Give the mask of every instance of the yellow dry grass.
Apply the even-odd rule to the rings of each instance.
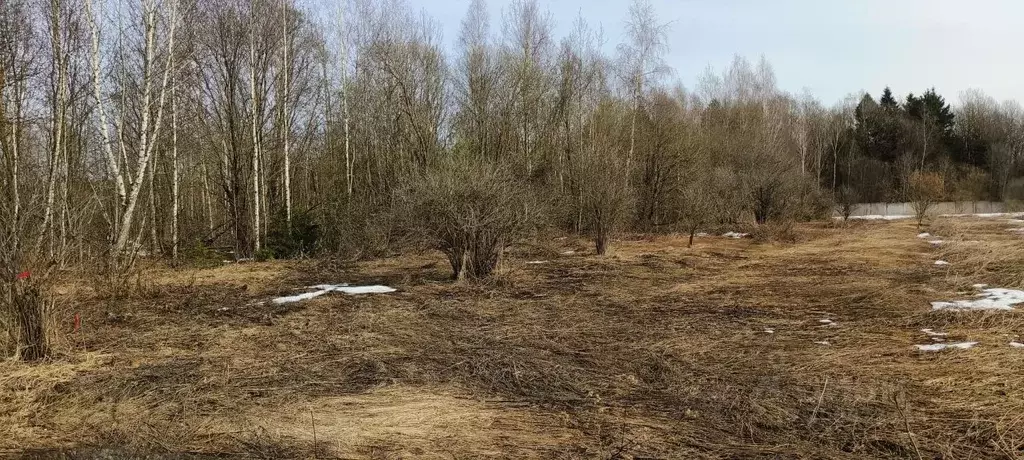
[[[939,219],[926,230],[947,242],[933,249],[910,221],[799,225],[795,243],[763,243],[748,239],[700,238],[688,249],[685,236],[632,236],[616,242],[611,257],[594,257],[585,241],[568,238],[541,241],[512,250],[497,279],[484,285],[452,284],[439,254],[419,253],[371,262],[340,264],[318,261],[257,263],[198,270],[148,269],[134,298],[112,301],[75,278],[61,290],[61,312],[83,314],[84,330],[67,338],[64,354],[44,364],[0,363],[0,449],[54,459],[56,448],[111,457],[206,455],[273,458],[965,458],[1015,458],[1021,455],[1024,351],[1007,345],[1024,331],[1024,318],[1017,312],[931,312],[929,301],[969,297],[975,282],[1010,288],[1024,287],[1022,238],[1005,219]],[[367,296],[328,295],[306,302],[276,307],[258,302],[319,282],[384,283],[401,289],[395,294]],[[919,353],[912,345],[930,343],[922,327],[949,333],[948,341],[980,341],[972,350]],[[953,265],[933,266],[938,257]]]

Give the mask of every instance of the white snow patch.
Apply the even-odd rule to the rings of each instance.
[[[562,255],[571,255],[575,254],[576,251],[572,250],[569,250],[561,252]]]
[[[349,286],[348,283],[335,285],[325,284],[311,286],[311,288],[315,289],[338,292],[340,292],[351,295],[378,293],[389,293],[394,292],[397,290],[389,286],[379,285],[355,286]]]
[[[1013,348],[1024,348],[1024,343],[1017,342],[1015,341],[1011,341],[1010,343],[1009,341],[1009,346]]]
[[[735,232],[729,231],[731,232],[727,232],[722,235],[723,237],[736,238],[736,239],[743,238],[749,236],[749,233],[743,233]]]
[[[813,343],[826,346],[830,346],[831,345],[830,342],[826,341],[816,341]]]
[[[942,260],[936,260],[934,263],[934,265],[950,265],[950,263],[946,261]]]
[[[774,329],[766,328],[762,331],[765,333],[770,334],[774,334],[775,332],[775,330]]]
[[[917,236],[917,238],[927,238],[931,237],[931,234],[926,232],[922,232],[924,233],[919,233]]]
[[[533,260],[535,261],[531,261],[525,262],[528,264],[544,264],[550,262],[547,260]]]
[[[933,337],[940,336],[947,336],[948,334],[949,333],[941,332],[936,332],[932,330],[934,329],[928,328],[927,328],[919,330],[929,336]]]
[[[819,320],[819,322],[820,324],[828,326],[833,326],[837,324],[833,321],[834,320],[829,319],[823,319]]]
[[[279,297],[272,299],[273,303],[278,305],[287,303],[300,302],[298,301],[308,300],[330,292],[331,291],[325,290],[320,290],[318,291],[310,292],[291,296],[287,296]]]
[[[850,216],[849,219],[866,220],[893,220],[908,219],[914,217],[910,215],[862,215],[860,216]]]
[[[271,300],[274,304],[279,304],[291,303],[310,299],[332,292],[340,292],[352,295],[376,293],[389,293],[397,290],[387,286],[379,285],[357,286],[350,286],[346,284],[334,285],[326,284],[322,284],[309,287],[317,290],[315,291],[289,296],[278,297]]]
[[[936,248],[942,244],[943,244],[943,240],[931,240],[927,242]]]
[[[1009,232],[1020,233],[1024,233],[1024,227],[1020,227],[1016,228],[1009,228],[1005,230]]]
[[[970,300],[944,301],[931,302],[932,310],[942,310],[946,309],[955,310],[1014,310],[1013,306],[1020,303],[1024,303],[1024,291],[1000,288],[991,288],[987,289],[983,289],[981,293],[977,294],[978,299]]]
[[[959,342],[957,343],[938,343],[923,345],[915,345],[916,348],[921,351],[940,351],[948,348],[967,349],[971,348],[979,342]]]
[[[978,283],[980,284],[976,284],[972,285],[973,288],[978,289],[983,289],[989,286],[986,284]]]
[[[695,237],[706,237],[710,236],[708,233],[704,232],[699,232],[694,234]]]

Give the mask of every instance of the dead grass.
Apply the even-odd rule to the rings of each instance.
[[[789,230],[795,242],[699,237],[688,250],[686,236],[631,236],[615,243],[612,256],[596,257],[585,240],[553,239],[512,250],[497,281],[484,285],[450,283],[441,255],[426,253],[351,265],[320,261],[255,263],[200,270],[150,269],[143,273],[147,288],[124,300],[107,299],[71,278],[59,304],[83,315],[83,328],[60,357],[45,364],[0,363],[0,448],[58,459],[57,447],[87,458],[98,449],[115,452],[113,457],[207,455],[267,458],[865,458],[1017,458],[1024,438],[1020,412],[1024,391],[1019,375],[1024,353],[1005,344],[1024,329],[1020,313],[932,313],[927,302],[967,296],[973,283],[1021,287],[1019,238],[1004,221],[939,219],[928,230],[950,242],[936,250],[919,238],[912,222],[860,222],[799,225]],[[396,294],[354,297],[331,295],[277,309],[257,302],[318,282],[385,283],[401,289]],[[977,340],[982,344],[964,352],[920,353],[912,345],[929,341],[920,328],[949,331],[951,340]],[[945,269],[930,264],[939,256],[954,264]]]

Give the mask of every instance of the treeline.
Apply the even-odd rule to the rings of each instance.
[[[703,227],[750,220],[759,223],[828,216],[837,202],[900,200],[908,198],[910,177],[921,170],[941,175],[948,199],[1023,199],[1021,156],[1024,117],[1017,103],[1000,104],[979,93],[966,93],[955,109],[932,90],[898,100],[887,88],[877,101],[866,93],[828,107],[809,95],[781,92],[769,64],[737,58],[724,72],[709,71],[695,88],[683,89],[665,63],[670,31],[647,2],[637,0],[628,9],[623,40],[611,54],[600,29],[577,19],[567,37],[555,37],[553,19],[534,0],[513,1],[495,25],[483,0],[472,1],[453,49],[444,47],[437,23],[398,0],[350,0],[327,12],[294,0],[142,0],[120,3],[91,0],[5,0],[0,6],[0,187],[4,280],[25,268],[105,261],[107,268],[124,268],[139,253],[195,258],[210,248],[228,247],[237,258],[288,257],[320,251],[350,257],[382,255],[415,237],[447,250],[454,265],[473,264],[472,247],[502,245],[504,236],[539,224],[593,234],[600,250],[616,230],[693,232]],[[493,221],[503,221],[502,231],[490,235]]]

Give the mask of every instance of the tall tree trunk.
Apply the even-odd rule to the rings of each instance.
[[[283,107],[283,133],[284,186],[285,198],[286,220],[287,230],[291,233],[292,213],[291,180],[290,171],[291,167],[289,138],[290,134],[290,115],[288,110],[290,101],[289,93],[289,73],[290,69],[289,54],[289,46],[287,4],[282,0],[283,61],[283,101],[281,102]]]
[[[158,230],[157,226],[156,197],[155,181],[156,169],[158,163],[155,157],[148,176],[148,197],[150,228],[150,254],[154,256],[159,252]]]
[[[171,230],[171,248],[172,260],[177,260],[178,256],[179,234],[178,236],[179,202],[179,174],[178,151],[178,124],[177,99],[176,95],[177,85],[176,78],[173,78],[171,86],[171,127],[172,141],[171,152],[172,174],[172,207]],[[205,180],[205,166],[204,168],[204,182]]]
[[[212,193],[210,189],[208,168],[205,161],[201,160],[202,168],[203,192],[203,198],[206,210],[206,214],[208,226],[208,232],[212,233],[215,227],[214,222],[212,199]]]
[[[350,119],[348,101],[348,53],[347,42],[344,38],[344,2],[340,2],[339,11],[339,25],[341,37],[341,79],[342,77],[341,87],[342,109],[345,163],[346,167],[345,173],[346,177],[346,190],[347,202],[350,204],[353,192],[353,182],[354,156],[350,150]]]
[[[256,58],[255,41],[256,27],[254,6],[250,4],[250,28],[249,32],[250,44],[250,91],[252,142],[253,146],[252,163],[253,203],[253,230],[255,234],[253,240],[253,254],[259,252],[260,248],[261,211],[260,198],[260,159],[259,118],[256,85]]]

